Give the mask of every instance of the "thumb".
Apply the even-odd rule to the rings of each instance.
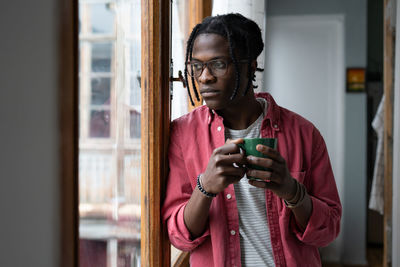
[[[244,142],[243,138],[233,139],[229,139],[229,137],[226,141],[226,144],[239,144]]]

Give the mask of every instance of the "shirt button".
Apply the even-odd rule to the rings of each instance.
[[[218,126],[217,130],[220,131],[221,131],[222,127],[221,129],[221,126]]]
[[[276,124],[274,124],[273,127],[276,128],[279,126]]]
[[[226,197],[228,200],[232,198],[231,194],[227,194]]]
[[[233,237],[236,233],[236,231],[235,230],[231,230],[230,232]]]

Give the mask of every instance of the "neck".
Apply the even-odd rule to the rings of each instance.
[[[248,128],[253,122],[255,122],[260,115],[263,111],[262,106],[256,99],[253,93],[249,92],[247,95],[223,110],[217,111],[224,119],[224,125],[229,128],[237,130],[244,129]]]

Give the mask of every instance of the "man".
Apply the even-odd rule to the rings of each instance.
[[[277,105],[269,93],[254,94],[253,82],[257,69],[257,59],[264,46],[259,28],[256,23],[238,14],[229,14],[221,16],[209,17],[193,29],[187,45],[185,77],[187,81],[189,76],[197,98],[196,80],[206,105],[198,108],[173,122],[169,151],[169,172],[166,197],[162,211],[163,220],[167,223],[170,240],[177,248],[191,252],[191,266],[321,266],[318,247],[325,246],[335,239],[340,230],[341,207],[325,143],[319,132],[310,122],[298,115]],[[246,157],[237,146],[243,139],[256,137],[278,138],[277,150],[258,145],[257,149],[269,158]],[[263,171],[247,168],[248,163],[271,169]],[[247,176],[257,177],[263,181],[248,180]]]

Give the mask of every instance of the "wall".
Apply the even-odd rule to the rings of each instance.
[[[280,0],[267,0],[267,16],[288,15],[306,15],[341,14],[345,14],[346,24],[346,33],[345,37],[346,41],[345,45],[346,51],[346,66],[358,67],[365,67],[367,58],[366,59],[367,47],[366,42],[367,34],[366,27],[367,1],[363,0],[326,0],[322,1],[318,0],[304,0],[300,1]]]
[[[346,126],[345,131],[346,140],[345,143],[345,166],[344,168],[345,180],[342,193],[343,215],[341,236],[342,240],[342,262],[352,264],[365,264],[366,228],[366,132],[367,127],[366,122],[366,98],[365,94],[346,94],[345,107]],[[314,15],[319,15],[344,14],[345,18],[345,59],[346,67],[366,67],[367,57],[367,24],[367,1],[359,0],[323,0],[325,1],[315,0],[292,1],[288,0],[268,0],[266,6],[267,16]],[[266,28],[268,39],[268,24]]]
[[[56,1],[48,0],[27,1],[17,0],[5,3],[0,10],[0,112],[1,116],[0,137],[1,148],[0,153],[0,209],[1,213],[0,228],[0,266],[9,267],[29,266],[40,267],[54,267],[59,265],[59,207],[58,160],[57,91],[57,42],[56,27],[58,18],[55,6]]]

